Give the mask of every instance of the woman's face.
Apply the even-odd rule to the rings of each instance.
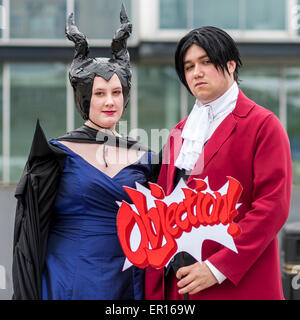
[[[97,76],[94,79],[90,104],[89,117],[95,123],[102,127],[107,128],[114,130],[117,123],[121,117],[123,110],[123,95],[121,82],[116,74],[115,74],[107,81],[101,77]]]

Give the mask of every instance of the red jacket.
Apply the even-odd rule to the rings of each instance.
[[[199,159],[188,181],[188,187],[194,177],[203,179],[208,177],[211,190],[217,190],[227,182],[226,176],[230,176],[236,179],[241,183],[243,190],[238,203],[242,203],[234,220],[242,229],[241,235],[234,239],[238,254],[213,241],[207,240],[203,243],[202,255],[203,261],[207,259],[228,278],[221,284],[217,284],[194,295],[190,295],[189,299],[246,299],[283,299],[277,235],[284,224],[288,216],[290,205],[292,178],[292,166],[290,148],[288,137],[277,117],[270,111],[256,104],[250,100],[240,91],[235,109],[224,120],[215,131],[204,148],[204,168],[201,174],[193,174],[202,163]],[[175,163],[183,141],[181,133],[187,119],[187,117],[173,128],[168,138],[165,148],[164,159],[158,181],[168,195],[174,189]],[[164,299],[164,284],[163,269],[157,271],[149,266],[146,270],[146,299]],[[168,285],[166,299],[183,299],[183,296],[178,294],[177,280],[174,276]]]

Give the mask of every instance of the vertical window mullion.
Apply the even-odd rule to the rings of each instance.
[[[137,66],[134,64],[132,64],[132,78],[131,83],[134,84],[131,88],[130,99],[130,122],[131,126],[130,130],[132,130],[138,128],[138,92],[137,94],[138,83]]]
[[[67,18],[69,14],[73,12],[75,15],[75,4],[74,0],[66,0],[66,18]]]
[[[298,5],[298,1],[296,0],[288,0],[286,4],[286,19],[287,23],[286,27],[288,32],[291,37],[293,37],[297,36],[298,31],[298,27],[299,21],[298,19],[300,6]]]
[[[187,3],[187,28],[190,29],[194,28],[194,19],[193,15],[194,11],[193,8],[194,10],[194,0],[188,0]]]
[[[4,63],[3,68],[3,184],[9,184],[10,180],[10,67],[8,63]]]
[[[7,41],[9,40],[10,28],[10,11],[9,0],[3,0],[2,4],[4,9],[5,21],[5,25],[3,29],[2,30],[2,39]]]
[[[187,116],[188,110],[188,94],[186,89],[184,85],[182,84],[181,83],[180,90],[180,114],[181,120],[185,118]]]
[[[284,66],[282,66],[280,72],[280,95],[279,99],[280,103],[279,112],[279,117],[282,124],[285,129],[287,129],[287,99],[286,80],[286,67]]]
[[[246,29],[246,0],[239,0],[239,27],[241,31],[245,31]]]
[[[66,125],[67,131],[71,131],[74,130],[75,124],[75,119],[74,108],[75,108],[74,104],[74,100],[73,89],[70,83],[69,78],[68,71],[70,67],[70,65],[67,65],[66,80]]]

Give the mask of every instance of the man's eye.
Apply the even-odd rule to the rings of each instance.
[[[206,64],[210,64],[212,62],[210,60],[206,60],[202,63]]]
[[[185,70],[186,71],[188,71],[192,69],[193,65],[190,65],[186,67]]]

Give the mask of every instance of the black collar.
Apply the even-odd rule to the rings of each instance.
[[[62,136],[53,140],[62,141],[66,141],[84,143],[105,144],[113,146],[127,148],[131,148],[139,150],[150,151],[150,149],[137,141],[129,137],[120,137],[109,134],[102,131],[99,131],[86,125],[84,125],[79,128],[73,131],[71,131]]]

